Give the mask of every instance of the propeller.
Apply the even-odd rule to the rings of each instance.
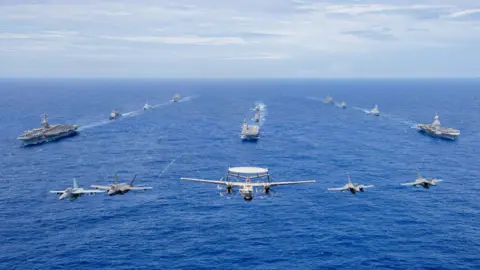
[[[262,189],[261,187],[255,189],[255,192],[258,193],[264,193],[262,194],[267,196],[259,196],[260,199],[267,198],[272,198],[275,193],[275,191],[270,188],[272,187],[268,184],[266,185],[264,185]],[[259,183],[258,181],[257,183]]]
[[[233,191],[229,193],[227,192],[222,192],[218,193],[221,194],[219,195],[225,198],[230,199],[239,195],[241,193],[237,192],[233,192]]]

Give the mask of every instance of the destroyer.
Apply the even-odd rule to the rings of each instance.
[[[153,109],[153,106],[149,104],[147,103],[149,102],[146,102],[143,108],[143,110],[148,110]]]
[[[347,105],[346,103],[342,101],[339,106],[339,107],[344,109],[348,106]]]
[[[180,101],[181,97],[180,94],[176,93],[178,94],[175,94],[173,98],[173,102],[177,102]]]
[[[25,145],[33,145],[56,140],[67,137],[76,135],[78,127],[77,125],[65,124],[50,125],[47,120],[47,115],[45,112],[43,115],[43,120],[41,123],[42,127],[30,130],[25,131],[23,135],[19,136],[18,139],[23,141]]]
[[[122,114],[116,110],[115,109],[110,113],[109,118],[109,120],[114,120],[119,118],[122,117]]]
[[[262,119],[262,115],[261,117],[260,113],[257,112],[254,116],[253,120],[257,123],[259,123]]]
[[[260,129],[258,125],[248,125],[247,121],[245,119],[242,126],[241,137],[241,139],[246,140],[258,140],[259,136],[259,129]]]
[[[452,128],[442,127],[440,124],[438,113],[434,116],[434,121],[430,124],[417,124],[417,128],[418,128],[420,132],[425,133],[429,135],[438,137],[446,139],[454,140],[460,135],[460,131]]]

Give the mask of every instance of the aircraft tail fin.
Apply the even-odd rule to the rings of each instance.
[[[348,183],[351,184],[351,180],[349,172],[347,172],[348,179]]]
[[[418,179],[422,179],[423,178],[420,173],[418,169],[419,168],[416,168]]]
[[[118,176],[116,172],[115,174],[115,184],[119,184],[118,180]]]
[[[130,183],[130,187],[131,185],[132,187],[135,180],[137,175],[134,175],[134,177]]]
[[[73,188],[78,188],[78,184],[76,178],[73,178]]]

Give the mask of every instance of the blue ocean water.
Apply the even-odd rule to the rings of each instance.
[[[0,81],[0,185],[0,269],[371,269],[480,269],[479,171],[480,117],[480,80],[220,80],[5,79]],[[246,202],[239,196],[228,198],[220,196],[216,186],[191,182],[181,182],[180,177],[220,179],[229,166],[257,166],[269,168],[273,181],[315,179],[318,183],[276,188],[274,196]],[[111,197],[105,195],[86,196],[74,201],[61,201],[48,191],[71,187],[74,176],[83,187],[112,183],[115,171],[125,181],[137,174],[137,184],[152,186],[154,190]],[[33,147],[23,147],[16,137],[25,130],[40,126],[40,114],[48,112],[50,123],[75,123],[82,126],[78,136]],[[262,138],[256,143],[242,143],[238,136],[243,119],[253,113],[251,109],[255,102],[263,102],[268,110],[262,128]],[[411,125],[431,122],[436,111],[444,125],[460,129],[462,133],[458,141],[440,140],[419,134]],[[401,187],[400,183],[414,181],[417,166],[425,177],[437,177],[445,180],[430,190]],[[356,196],[326,190],[345,184],[348,170],[354,182],[376,186]],[[113,108],[133,114],[112,122],[105,121]],[[349,105],[345,110],[321,102],[328,95]],[[361,109],[371,109],[376,103],[380,106],[381,117],[366,115]],[[169,105],[169,101],[176,92],[187,98],[185,102]],[[159,106],[153,111],[139,112],[145,102]]]

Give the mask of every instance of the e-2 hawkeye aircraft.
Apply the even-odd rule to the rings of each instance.
[[[59,198],[61,200],[68,198],[71,200],[75,200],[85,194],[87,194],[91,195],[97,193],[102,193],[106,191],[100,190],[86,190],[82,188],[79,187],[77,182],[75,178],[73,180],[73,187],[74,188],[70,187],[62,191],[50,191],[50,193],[55,193],[58,195],[60,195]]]
[[[336,188],[328,188],[328,190],[333,191],[343,191],[341,192],[349,191],[353,194],[356,194],[356,192],[364,192],[364,189],[374,187],[374,185],[361,185],[356,183],[352,183],[350,177],[349,173],[347,173],[348,177],[348,183],[343,186],[344,187]]]
[[[440,182],[444,180],[429,178],[423,178],[420,173],[417,167],[417,179],[413,182],[401,184],[403,186],[415,186],[413,187],[421,186],[427,189],[431,186],[436,186],[438,182]]]
[[[240,187],[239,192],[243,197],[245,201],[249,201],[253,200],[254,194],[254,187],[263,187],[263,194],[269,194],[271,187],[285,185],[289,185],[309,183],[314,183],[315,180],[300,181],[292,182],[270,182],[270,177],[268,173],[268,169],[264,168],[252,167],[230,167],[228,171],[227,175],[219,180],[208,180],[192,178],[181,178],[181,180],[195,181],[197,182],[221,185],[225,185],[227,194],[233,193],[234,187]],[[260,182],[252,182],[253,179],[262,179],[262,178],[267,180]],[[232,178],[242,179],[246,180],[244,182],[238,181],[232,181]]]

